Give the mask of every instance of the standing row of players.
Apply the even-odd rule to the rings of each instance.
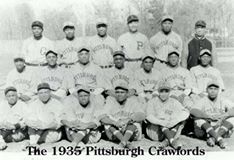
[[[5,93],[6,99],[0,106],[3,114],[1,122],[1,148],[5,148],[7,140],[16,141],[25,138],[25,133],[29,134],[30,145],[42,142],[58,141],[61,137],[60,126],[65,126],[66,134],[68,139],[78,145],[87,137],[89,142],[96,142],[100,139],[99,126],[103,126],[107,137],[111,140],[118,140],[122,146],[131,148],[130,140],[141,138],[141,122],[146,123],[146,134],[153,140],[161,140],[165,135],[166,139],[159,145],[163,147],[170,145],[175,148],[181,148],[178,138],[185,121],[190,114],[195,120],[196,136],[206,138],[209,145],[213,147],[216,143],[222,148],[226,148],[222,137],[231,135],[233,127],[233,104],[224,98],[220,94],[224,89],[222,78],[219,71],[210,64],[215,65],[215,56],[212,43],[204,37],[197,37],[189,43],[188,66],[194,65],[190,71],[180,66],[181,52],[176,44],[178,35],[171,31],[173,20],[170,16],[162,17],[162,31],[153,38],[152,42],[162,41],[155,46],[156,56],[150,53],[150,47],[146,47],[145,43],[134,42],[141,33],[130,31],[136,27],[139,21],[136,16],[128,16],[128,24],[130,32],[119,38],[121,49],[109,52],[113,61],[107,64],[101,61],[108,57],[106,51],[112,49],[103,43],[109,36],[100,33],[106,33],[107,23],[97,23],[98,35],[94,36],[98,38],[88,45],[82,45],[75,51],[75,56],[67,50],[67,54],[39,47],[44,55],[37,54],[39,43],[44,37],[42,36],[43,24],[35,21],[32,25],[34,36],[31,42],[29,40],[24,43],[23,50],[28,54],[18,55],[14,58],[16,69],[10,72],[7,78]],[[74,40],[74,27],[70,24],[64,26],[64,31],[67,35],[65,42],[69,42],[69,35],[73,35],[70,41]],[[100,63],[94,60],[95,50],[91,46],[98,42],[103,42],[99,47],[95,47],[97,52],[102,47],[98,57]],[[199,20],[196,24],[197,35],[204,27],[205,23]],[[77,58],[73,62],[63,61],[65,55]],[[139,57],[130,57],[129,52],[134,55]],[[196,49],[202,51],[195,53]],[[50,44],[46,41],[45,45]],[[198,49],[197,44],[201,45]],[[191,50],[192,46],[196,48]],[[137,46],[135,50],[134,44]]]

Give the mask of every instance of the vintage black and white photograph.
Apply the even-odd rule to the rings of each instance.
[[[41,157],[49,155],[60,156],[113,156],[120,156],[131,158],[150,156],[196,156],[200,157],[212,152],[221,152],[234,151],[234,70],[234,0],[228,0],[58,0],[10,0],[6,1],[0,0],[0,153],[23,153],[26,157],[35,156]]]

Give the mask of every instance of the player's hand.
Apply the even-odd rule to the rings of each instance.
[[[29,97],[29,96],[21,94],[19,98],[20,99],[23,101],[28,101],[32,99]]]
[[[200,93],[199,96],[202,98],[206,96],[204,93]]]

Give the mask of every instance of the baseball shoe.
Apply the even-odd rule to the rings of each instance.
[[[207,140],[207,145],[210,147],[214,147],[215,145],[215,139],[213,137],[209,137]]]
[[[7,148],[7,144],[4,142],[0,142],[0,151],[2,151],[6,149]]]
[[[160,143],[158,147],[159,149],[163,149],[167,147],[168,145],[169,147],[169,141],[166,139],[164,140]]]
[[[221,141],[220,139],[217,143],[218,145],[221,149],[225,149],[227,145],[222,138]]]
[[[28,147],[32,146],[36,147],[40,147],[39,146],[38,144],[31,144],[28,142],[26,142],[22,144],[21,149],[23,151],[27,151]]]
[[[78,142],[72,142],[72,146],[75,147],[80,147],[81,150],[84,150],[86,145],[82,142],[76,143]]]
[[[171,146],[172,148],[180,150],[178,149],[181,149],[182,145],[179,141],[180,140],[176,139],[172,141]]]
[[[230,138],[233,133],[233,128],[232,130],[228,130],[228,132],[222,137],[226,138]]]
[[[135,147],[131,142],[127,142],[126,148],[130,149],[134,149]]]
[[[120,147],[123,148],[127,148],[127,144],[128,145],[126,141],[121,141],[119,144]]]

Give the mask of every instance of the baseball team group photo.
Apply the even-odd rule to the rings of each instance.
[[[207,151],[234,151],[233,135],[234,115],[233,73],[234,31],[232,27],[234,10],[232,1],[227,0],[210,2],[208,1],[198,10],[192,8],[185,10],[186,6],[193,6],[184,1],[142,0],[131,0],[118,2],[114,0],[101,0],[99,5],[95,4],[95,11],[91,12],[96,16],[91,21],[87,21],[89,10],[92,0],[83,4],[71,1],[71,5],[62,11],[68,18],[60,17],[58,13],[51,12],[45,17],[40,16],[35,8],[36,2],[32,0],[32,3],[15,3],[16,7],[12,9],[12,15],[27,19],[24,32],[20,30],[22,26],[18,27],[18,32],[14,31],[10,28],[5,29],[9,35],[8,40],[0,40],[1,46],[0,60],[1,64],[0,77],[0,151],[27,151],[30,146],[52,149],[52,146],[67,146],[78,147],[94,146],[108,148],[113,147],[130,150],[140,146],[146,150],[151,146],[155,146],[159,149],[192,149],[199,147]],[[232,7],[218,19],[218,12],[212,16],[206,11],[208,6],[223,6],[219,8],[212,8],[221,10],[225,7]],[[118,11],[111,7],[123,4],[125,4],[125,9]],[[181,3],[181,8],[174,11],[170,9],[177,3]],[[200,0],[190,0],[190,3],[203,4]],[[11,38],[24,35],[19,44],[18,38]],[[183,22],[186,18],[190,18],[189,23]],[[5,27],[15,20],[9,20]],[[221,28],[216,22],[223,22]],[[117,22],[120,17],[122,24]],[[6,47],[8,54],[3,52]],[[123,15],[113,19],[118,14]],[[55,17],[49,20],[48,16]],[[41,10],[42,16],[45,10]],[[12,23],[11,27],[17,27]],[[147,11],[143,10],[143,5]],[[54,34],[54,38],[49,37]]]

